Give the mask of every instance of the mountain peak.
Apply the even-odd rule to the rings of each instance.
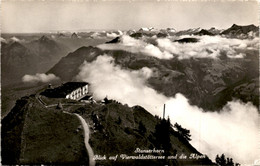
[[[117,37],[112,40],[105,43],[108,44],[119,43],[120,41],[120,37]]]
[[[20,48],[25,48],[20,42],[16,41],[12,42],[14,43],[11,43],[9,47],[11,48],[9,49]]]
[[[215,35],[207,30],[203,29],[202,29],[198,32],[194,34],[197,35],[207,35],[212,36]]]
[[[241,25],[233,24],[231,27],[222,32],[222,34],[236,35],[247,34],[249,34],[247,33],[251,31],[255,32],[259,31],[258,27],[257,27],[253,24],[247,25],[243,26],[245,25]]]
[[[38,40],[41,41],[46,41],[51,40],[49,38],[44,35]]]
[[[166,30],[169,32],[176,32],[176,29],[172,28],[167,28]]]
[[[79,38],[77,34],[74,32],[71,36],[71,38],[75,38],[73,39]]]

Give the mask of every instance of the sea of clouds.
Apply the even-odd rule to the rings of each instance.
[[[172,97],[167,97],[157,92],[146,84],[147,79],[153,75],[153,70],[146,67],[136,71],[123,69],[114,63],[114,59],[106,55],[102,55],[92,62],[91,63],[85,62],[80,66],[80,71],[76,78],[79,81],[86,81],[91,83],[91,88],[94,93],[94,98],[98,99],[102,99],[107,96],[110,99],[114,99],[124,104],[128,104],[129,106],[140,105],[142,106],[154,115],[162,115],[163,106],[166,102],[166,115],[170,117],[172,123],[177,122],[187,129],[191,130],[192,139],[191,144],[199,151],[209,156],[214,161],[216,155],[224,153],[225,155],[233,158],[235,162],[244,163],[253,163],[255,159],[257,159],[259,152],[259,122],[260,120],[257,108],[250,103],[244,103],[238,100],[234,100],[227,103],[220,112],[206,112],[203,109],[193,105],[190,105],[188,99],[183,95],[179,93]]]
[[[242,40],[240,39],[235,39],[227,38],[219,36],[208,36],[204,35],[206,36],[195,36],[195,38],[199,41],[195,43],[185,43],[185,44],[177,42],[173,42],[169,39],[167,38],[161,39],[157,39],[158,47],[171,53],[178,57],[178,59],[199,58],[214,58],[214,59],[218,58],[222,55],[225,55],[230,58],[241,58],[245,57],[245,54],[240,52],[239,50],[244,50],[248,49],[249,50],[258,49],[259,45],[259,38],[254,38],[253,40],[247,39]],[[191,36],[182,36],[182,38],[189,37]]]
[[[156,57],[160,59],[170,59],[174,56],[167,51],[161,51],[159,48],[152,44],[145,42],[146,41],[136,39],[126,35],[122,35],[120,39],[121,40],[120,43],[112,44],[103,44],[96,46],[99,48],[105,50],[123,50],[134,53],[141,53],[145,55],[150,56]]]
[[[156,57],[160,59],[171,59],[175,57],[179,59],[200,58],[212,58],[216,59],[224,55],[230,58],[242,58],[246,55],[239,50],[258,50],[259,46],[259,38],[257,37],[253,39],[241,39],[227,38],[220,36],[206,36],[208,35],[200,36],[193,36],[185,35],[178,37],[157,38],[156,36],[149,38],[143,37],[139,39],[136,39],[126,35],[122,35],[119,43],[109,44],[102,44],[98,46],[100,48],[104,50],[123,50],[134,53],[140,53],[144,55]],[[198,42],[194,43],[182,43],[176,42],[177,39],[190,38],[192,37],[198,39]]]

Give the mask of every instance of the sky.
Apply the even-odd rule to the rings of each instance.
[[[234,23],[240,25],[259,24],[259,18],[258,1],[233,1],[217,0],[217,2],[211,1],[180,1],[164,1],[160,0],[140,1],[124,1],[78,0],[23,0],[2,0],[1,5],[1,29],[2,33],[20,33],[43,32],[63,30],[76,31],[98,29],[96,30],[117,29],[123,30],[134,29],[138,29],[141,27],[153,27],[158,29],[171,27],[180,30],[199,27],[204,28],[209,28],[214,27],[222,29],[230,27]]]

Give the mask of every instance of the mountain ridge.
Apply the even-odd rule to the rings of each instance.
[[[89,142],[96,155],[104,155],[108,156],[118,154],[136,155],[134,152],[136,148],[147,149],[151,149],[155,148],[152,142],[157,138],[153,134],[157,125],[161,120],[153,116],[143,108],[139,106],[129,107],[110,99],[105,105],[101,104],[84,104],[80,102],[74,102],[64,99],[50,99],[36,94],[19,99],[12,110],[2,121],[2,152],[5,152],[2,158],[3,164],[62,164],[66,163],[77,164],[84,164],[88,162],[87,154],[85,148],[82,129],[79,120],[70,113],[79,114],[90,126],[91,133]],[[179,164],[180,165],[185,165],[189,163],[212,164],[208,158],[198,160],[190,160],[184,161],[180,160],[164,161],[154,160],[144,161],[146,160],[129,161],[119,160],[112,162],[108,160],[104,161],[95,161],[99,164],[117,165],[148,164],[156,163],[161,164],[167,161],[171,165]],[[188,155],[193,154],[202,155],[186,141],[185,142],[172,128],[170,134],[171,146],[170,153],[184,154]],[[40,97],[43,102],[48,104],[55,103],[63,103],[63,108],[53,107],[47,107],[42,105],[36,100]],[[146,129],[142,135],[139,124],[142,123]],[[20,142],[20,144],[13,144],[13,142]],[[66,103],[70,103],[71,106],[66,106]]]

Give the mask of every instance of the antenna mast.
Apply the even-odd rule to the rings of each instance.
[[[163,119],[165,119],[165,105],[164,103],[163,114]]]

